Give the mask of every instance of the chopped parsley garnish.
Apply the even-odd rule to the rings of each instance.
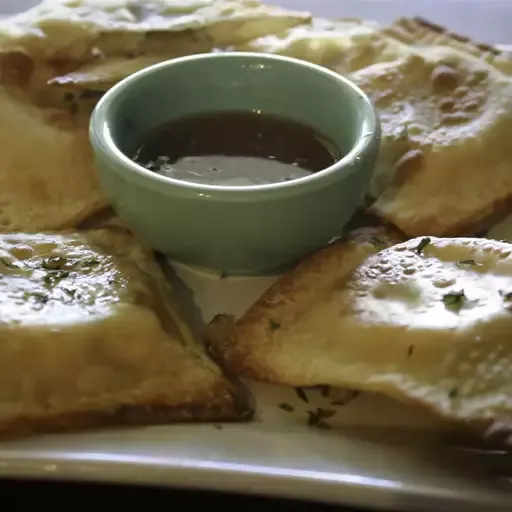
[[[68,262],[68,260],[62,257],[51,257],[44,260],[43,259],[42,265],[41,265],[43,269],[48,270],[60,270],[64,269]]]
[[[371,237],[369,240],[369,241],[374,247],[377,251],[380,251],[386,248],[387,248],[387,246],[384,241],[376,237]]]
[[[77,292],[77,290],[68,288],[66,287],[62,287],[62,289],[66,294],[72,298],[74,298]]]
[[[293,406],[287,403],[281,403],[277,406],[284,411],[289,412],[293,412],[294,410]]]
[[[44,284],[48,287],[53,287],[56,283],[70,275],[70,271],[65,268],[69,268],[70,264],[69,260],[63,257],[54,256],[43,260],[41,267],[49,272],[43,277]]]
[[[302,388],[298,387],[294,389],[297,395],[303,402],[308,403],[309,403],[309,400],[305,392]]]
[[[84,259],[81,263],[81,266],[84,267],[91,267],[99,264],[99,260],[94,258],[90,258],[85,260]]]
[[[407,354],[407,358],[409,358],[413,355],[415,347],[413,346],[415,345],[410,345],[408,348]]]
[[[418,255],[421,255],[422,251],[431,243],[431,238],[429,237],[424,237],[426,238],[422,238],[415,250]]]
[[[504,292],[500,291],[500,293],[504,301],[512,301],[512,292]]]
[[[458,397],[459,393],[457,388],[454,388],[450,390],[448,394],[449,394],[449,398],[453,399]]]
[[[318,408],[314,411],[307,411],[308,415],[308,426],[313,427],[324,429],[328,429],[331,428],[329,424],[325,422],[325,420],[334,416],[338,412],[335,410]]]
[[[49,287],[53,287],[56,283],[70,275],[70,272],[66,270],[62,270],[64,271],[52,271],[51,273],[47,274],[43,277],[43,281],[46,286]]]
[[[448,293],[443,296],[443,302],[446,308],[450,309],[450,310],[458,312],[462,307],[466,301],[466,297],[463,290],[458,292]]]
[[[272,331],[274,331],[278,330],[281,326],[281,324],[271,319],[269,322],[269,326]]]
[[[473,259],[466,259],[464,260],[459,260],[458,263],[460,265],[464,265],[473,266],[477,264],[475,260]]]
[[[322,397],[329,397],[330,390],[330,386],[325,385],[321,385],[323,386],[320,386],[320,392]]]
[[[32,292],[25,291],[23,294],[23,298],[24,300],[32,302],[34,309],[39,310],[47,303],[49,302],[50,298],[48,294],[36,291]]]

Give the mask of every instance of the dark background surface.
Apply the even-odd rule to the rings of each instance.
[[[0,481],[0,506],[1,510],[14,507],[13,512],[25,510],[32,506],[49,507],[54,511],[65,510],[71,512],[93,511],[99,508],[107,510],[125,510],[128,506],[132,511],[137,509],[161,511],[179,509],[183,509],[187,512],[191,509],[202,510],[235,510],[239,512],[251,512],[256,511],[277,512],[368,512],[360,509],[324,505],[284,500],[279,500],[256,497],[243,497],[213,493],[129,487],[82,484],[67,484],[5,481]]]
[[[99,507],[123,509],[127,506],[164,509],[178,507],[204,509],[213,507],[226,510],[265,510],[275,512],[362,512],[341,507],[250,497],[238,497],[219,494],[157,489],[80,484],[69,484],[4,481],[0,481],[0,507],[23,511],[30,506],[47,507],[77,511],[94,509]],[[507,0],[270,0],[268,2],[292,8],[309,10],[320,16],[339,17],[362,17],[388,22],[397,17],[419,15],[459,33],[473,37],[482,42],[512,44],[512,1]],[[16,12],[36,4],[38,0],[0,0],[0,15]]]

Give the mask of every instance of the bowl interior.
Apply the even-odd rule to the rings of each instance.
[[[188,57],[163,63],[135,74],[118,85],[110,96],[110,103],[105,119],[114,143],[127,156],[131,156],[137,148],[145,134],[157,127],[174,119],[188,115],[216,111],[243,111],[254,110],[281,116],[306,124],[328,137],[343,155],[347,154],[361,138],[375,132],[375,121],[372,108],[366,97],[355,87],[344,79],[326,70],[290,59],[276,58],[254,54],[235,53]]]

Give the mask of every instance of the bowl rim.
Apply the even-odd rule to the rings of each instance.
[[[246,200],[253,195],[260,199],[272,197],[276,195],[295,195],[302,191],[325,186],[339,180],[340,172],[347,176],[352,172],[357,171],[359,161],[380,141],[381,130],[378,115],[368,96],[354,83],[342,75],[324,67],[299,59],[280,55],[255,52],[242,52],[230,51],[195,54],[168,60],[143,68],[120,81],[105,93],[94,108],[89,123],[89,138],[97,158],[104,158],[109,163],[109,168],[117,173],[121,172],[143,186],[161,191],[163,187],[172,188],[175,193],[186,196],[220,197],[233,200]],[[340,86],[350,90],[351,94],[358,99],[359,108],[363,111],[361,134],[348,153],[329,167],[304,177],[288,181],[265,184],[237,186],[205,184],[181,180],[161,175],[145,168],[132,160],[120,150],[114,140],[109,126],[110,110],[116,99],[143,77],[160,72],[169,67],[208,59],[232,59],[283,62],[302,67],[327,79],[336,81]]]

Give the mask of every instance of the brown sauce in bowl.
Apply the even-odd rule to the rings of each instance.
[[[159,126],[144,137],[132,158],[138,164],[161,175],[184,181],[213,185],[236,186],[258,185],[288,181],[303,177],[330,167],[342,156],[332,141],[308,126],[286,118],[253,111],[224,111],[184,117]]]

